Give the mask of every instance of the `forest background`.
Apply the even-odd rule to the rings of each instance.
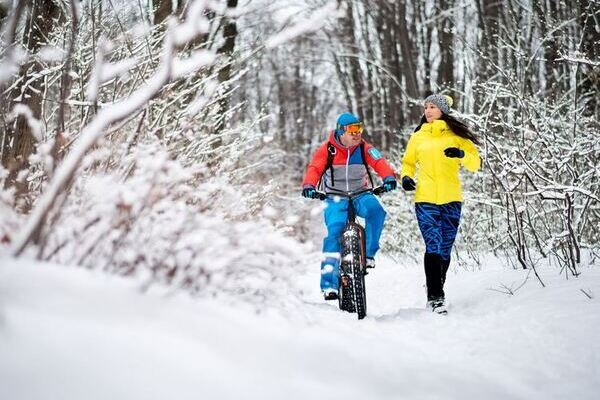
[[[354,111],[366,122],[366,139],[380,148],[397,169],[408,138],[422,114],[422,99],[431,91],[452,95],[456,114],[469,123],[481,141],[482,172],[463,178],[467,203],[454,258],[463,268],[481,268],[487,253],[502,257],[509,267],[533,270],[545,258],[567,277],[578,276],[583,265],[596,263],[600,254],[600,93],[600,5],[597,1],[485,0],[396,1],[246,0],[209,1],[159,0],[18,0],[0,2],[1,55],[0,66],[0,125],[1,154],[0,235],[3,253],[118,273],[147,275],[148,280],[196,292],[227,291],[267,297],[273,280],[286,281],[286,272],[305,256],[292,248],[293,240],[318,248],[322,229],[315,203],[300,198],[300,182],[310,156],[334,126],[336,116],[343,111]],[[390,213],[383,240],[385,252],[398,260],[420,257],[422,247],[408,194],[397,192],[382,199]]]

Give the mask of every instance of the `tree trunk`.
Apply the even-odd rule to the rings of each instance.
[[[453,45],[454,15],[450,15],[441,19],[438,26],[438,34],[440,50],[440,63],[438,69],[438,73],[437,82],[440,89],[447,87],[449,88],[454,86],[454,50]],[[454,0],[440,0],[439,5],[439,10],[442,12],[446,12],[450,10],[454,7]]]
[[[181,17],[186,10],[188,0],[179,0],[177,1],[176,14]]]
[[[370,63],[366,65],[366,92],[367,96],[363,101],[363,111],[364,115],[362,115],[363,119],[371,125],[372,129],[376,127],[376,122],[374,119],[374,99],[376,99],[373,78],[374,80],[374,70]],[[374,53],[371,49],[373,49],[373,45],[370,32],[372,28],[371,23],[371,19],[367,12],[365,12],[365,21],[362,25],[362,33],[365,43],[365,47],[367,50],[369,59],[373,59]]]
[[[215,133],[220,133],[224,127],[227,119],[225,115],[229,108],[229,85],[226,83],[231,79],[232,71],[232,64],[231,60],[235,47],[235,41],[238,34],[236,20],[225,16],[226,20],[223,32],[224,44],[217,50],[217,54],[223,55],[225,59],[225,64],[218,70],[218,79],[220,84],[223,89],[224,93],[219,101],[219,105],[221,118],[217,122],[215,129]],[[227,6],[228,10],[232,10],[236,8],[238,4],[238,0],[227,0]],[[214,142],[215,149],[221,145],[221,140],[218,140]]]
[[[345,60],[350,72],[350,81],[353,92],[354,102],[356,109],[351,111],[357,113],[360,118],[364,118],[363,106],[362,102],[363,96],[363,80],[362,73],[358,57],[350,57]],[[351,2],[348,2],[346,10],[346,18],[341,21],[344,28],[344,36],[348,41],[346,45],[349,53],[358,55],[360,46],[355,33],[356,28],[353,8]]]
[[[173,8],[173,0],[152,0],[151,5],[152,3],[152,9],[154,17],[154,25],[158,25],[165,21],[169,15],[171,15]]]
[[[12,124],[9,124],[10,104],[9,94],[6,93],[6,88],[10,85],[10,81],[0,82],[0,118],[2,122],[2,135],[0,145],[0,160],[3,167],[9,171],[11,170],[9,163],[12,165],[12,139],[14,135]],[[0,29],[4,34],[4,38],[5,47],[3,50],[3,56],[7,62],[14,62],[13,57],[13,51],[17,29],[25,8],[26,0],[19,0],[14,5],[10,19],[6,15],[0,22]],[[8,14],[8,10],[5,3],[0,3],[2,12]],[[8,183],[7,179],[4,183]]]
[[[481,40],[479,48],[482,53],[485,54],[487,59],[480,59],[479,66],[479,76],[482,81],[486,81],[493,77],[496,73],[492,64],[498,66],[499,62],[499,50],[498,42],[499,36],[502,1],[496,1],[478,0],[476,3],[478,11],[478,26],[482,33]]]
[[[29,167],[28,158],[33,152],[35,145],[35,138],[26,117],[18,116],[14,130],[8,132],[8,142],[9,152],[6,164],[9,168],[9,175],[5,184],[15,186],[17,198],[23,198],[27,193],[27,182],[17,181],[19,172]],[[24,44],[30,54],[35,54],[48,41],[48,37],[54,27],[59,23],[59,19],[62,15],[60,7],[52,0],[34,0],[31,5],[24,33]],[[34,58],[22,66],[19,76],[23,84],[12,92],[11,97],[14,103],[20,103],[31,109],[32,117],[39,120],[41,118],[44,88],[43,78],[32,78],[42,71],[43,65]],[[29,207],[25,205],[25,211]]]
[[[553,32],[554,28],[550,19],[551,18],[553,10],[547,6],[545,1],[539,0],[534,0],[532,4],[536,15],[541,38],[544,42],[543,47],[543,53],[544,55],[541,67],[545,80],[544,93],[546,98],[551,99],[555,99],[558,92],[557,81],[557,74],[555,70],[556,60],[558,57],[558,45],[556,36]]]
[[[419,99],[421,96],[418,89],[417,70],[415,53],[413,41],[409,34],[406,9],[406,3],[402,1],[397,4],[398,8],[398,35],[397,35],[401,50],[402,58],[402,63],[405,79],[407,94],[412,99]],[[409,114],[412,121],[417,121],[421,112],[421,108],[409,104]]]
[[[579,2],[580,12],[580,17],[579,21],[581,28],[581,51],[587,59],[597,62],[600,58],[600,32],[598,28],[600,13],[598,5],[593,5],[594,1],[586,0]],[[585,64],[580,64],[581,72],[583,76],[580,85],[580,89],[582,96],[588,97],[587,101],[586,114],[597,117],[599,115],[600,103],[598,96],[600,92],[600,68]]]
[[[3,29],[5,21],[5,19],[8,15],[8,9],[5,3],[0,3],[0,31]]]
[[[486,0],[476,0],[478,19],[478,27],[481,32],[479,46],[479,55],[477,63],[477,71],[476,76],[479,82],[488,82],[493,80],[497,80],[498,70],[500,67],[500,49],[499,42],[500,24],[502,1],[500,0],[491,2]],[[474,98],[474,103],[477,107],[483,104],[487,93],[481,93],[476,90]],[[475,112],[478,113],[479,109],[475,108]]]

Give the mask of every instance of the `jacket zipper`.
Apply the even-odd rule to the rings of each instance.
[[[350,151],[350,147],[347,151],[346,171],[346,191],[349,192],[349,178],[348,171],[349,167]]]

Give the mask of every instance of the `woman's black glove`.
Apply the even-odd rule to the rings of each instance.
[[[446,157],[453,158],[463,158],[464,156],[464,151],[458,148],[454,147],[449,147],[444,150]]]
[[[414,181],[411,177],[407,176],[404,176],[402,179],[402,188],[406,191],[411,191],[415,190],[416,186],[415,182]]]

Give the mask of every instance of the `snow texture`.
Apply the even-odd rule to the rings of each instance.
[[[312,260],[294,270],[296,289],[256,309],[250,304],[235,303],[229,298],[195,299],[183,294],[167,294],[156,288],[141,294],[137,280],[108,276],[103,272],[0,258],[0,385],[4,398],[13,400],[58,399],[241,399],[301,399],[318,398],[373,399],[595,399],[600,377],[600,345],[596,336],[600,323],[597,295],[600,291],[600,273],[591,267],[582,271],[587,280],[565,279],[549,266],[540,269],[549,285],[544,289],[532,278],[516,291],[525,279],[528,271],[504,269],[489,258],[484,271],[451,270],[448,278],[449,316],[438,316],[426,310],[421,266],[382,259],[366,279],[370,314],[362,321],[337,309],[335,302],[323,302],[318,289],[319,267]],[[514,288],[515,295],[500,293],[506,288]]]

